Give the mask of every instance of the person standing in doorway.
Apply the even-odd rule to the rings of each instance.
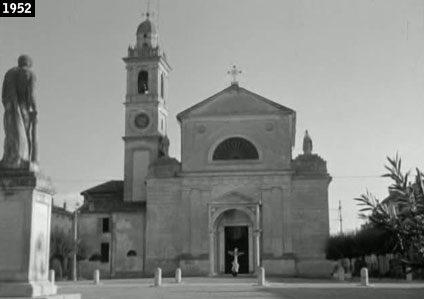
[[[231,272],[233,276],[233,277],[237,277],[239,269],[238,257],[244,254],[244,252],[239,252],[237,247],[233,249],[235,250],[227,252],[232,256],[234,257],[232,264]]]

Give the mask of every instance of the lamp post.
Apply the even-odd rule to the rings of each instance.
[[[77,261],[78,241],[78,221],[79,203],[76,203],[76,207],[74,213],[74,228],[73,226],[74,234],[74,243],[73,262],[72,277],[74,282],[78,281],[77,280]]]

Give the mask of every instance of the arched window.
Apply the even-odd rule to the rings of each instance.
[[[135,250],[129,250],[127,253],[127,257],[132,257],[137,256],[137,254]]]
[[[144,70],[143,70],[139,72],[138,79],[138,93],[143,94],[149,93],[148,92],[148,72]]]
[[[255,146],[249,141],[245,139],[238,137],[234,137],[227,139],[220,143],[215,150],[213,154],[213,160],[255,160],[259,159],[259,155],[257,150]]]
[[[160,92],[161,98],[164,99],[164,76],[162,72],[160,78],[161,79]]]

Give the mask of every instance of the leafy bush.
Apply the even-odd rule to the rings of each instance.
[[[389,186],[389,196],[381,202],[374,196],[368,192],[355,199],[362,207],[360,216],[368,220],[373,227],[383,230],[390,236],[391,245],[394,245],[394,251],[402,254],[404,264],[414,269],[424,268],[424,182],[423,180],[424,174],[417,168],[415,177],[411,181],[409,178],[410,173],[403,174],[401,167],[401,160],[397,155],[394,159],[388,158],[389,165],[385,167],[388,172],[382,176],[393,179],[393,184]]]
[[[326,251],[327,259],[336,260],[344,258],[355,258],[373,254],[380,255],[388,253],[395,253],[395,236],[391,233],[384,230],[367,225],[365,225],[360,231],[336,235],[330,237],[327,243]]]
[[[90,262],[101,261],[101,255],[99,253],[95,253],[91,255],[89,259]]]

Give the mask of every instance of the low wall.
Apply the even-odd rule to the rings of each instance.
[[[263,260],[262,261],[262,265],[265,269],[266,273],[266,275],[278,275],[295,276],[296,274],[295,260],[293,259],[265,259]]]
[[[331,277],[334,267],[335,263],[332,261],[320,259],[301,259],[296,262],[296,271],[297,276],[302,277]]]
[[[191,259],[183,260],[184,259],[180,260],[179,267],[180,267],[183,274],[183,275],[190,276],[204,276],[208,275],[209,271],[209,260],[199,259]]]

